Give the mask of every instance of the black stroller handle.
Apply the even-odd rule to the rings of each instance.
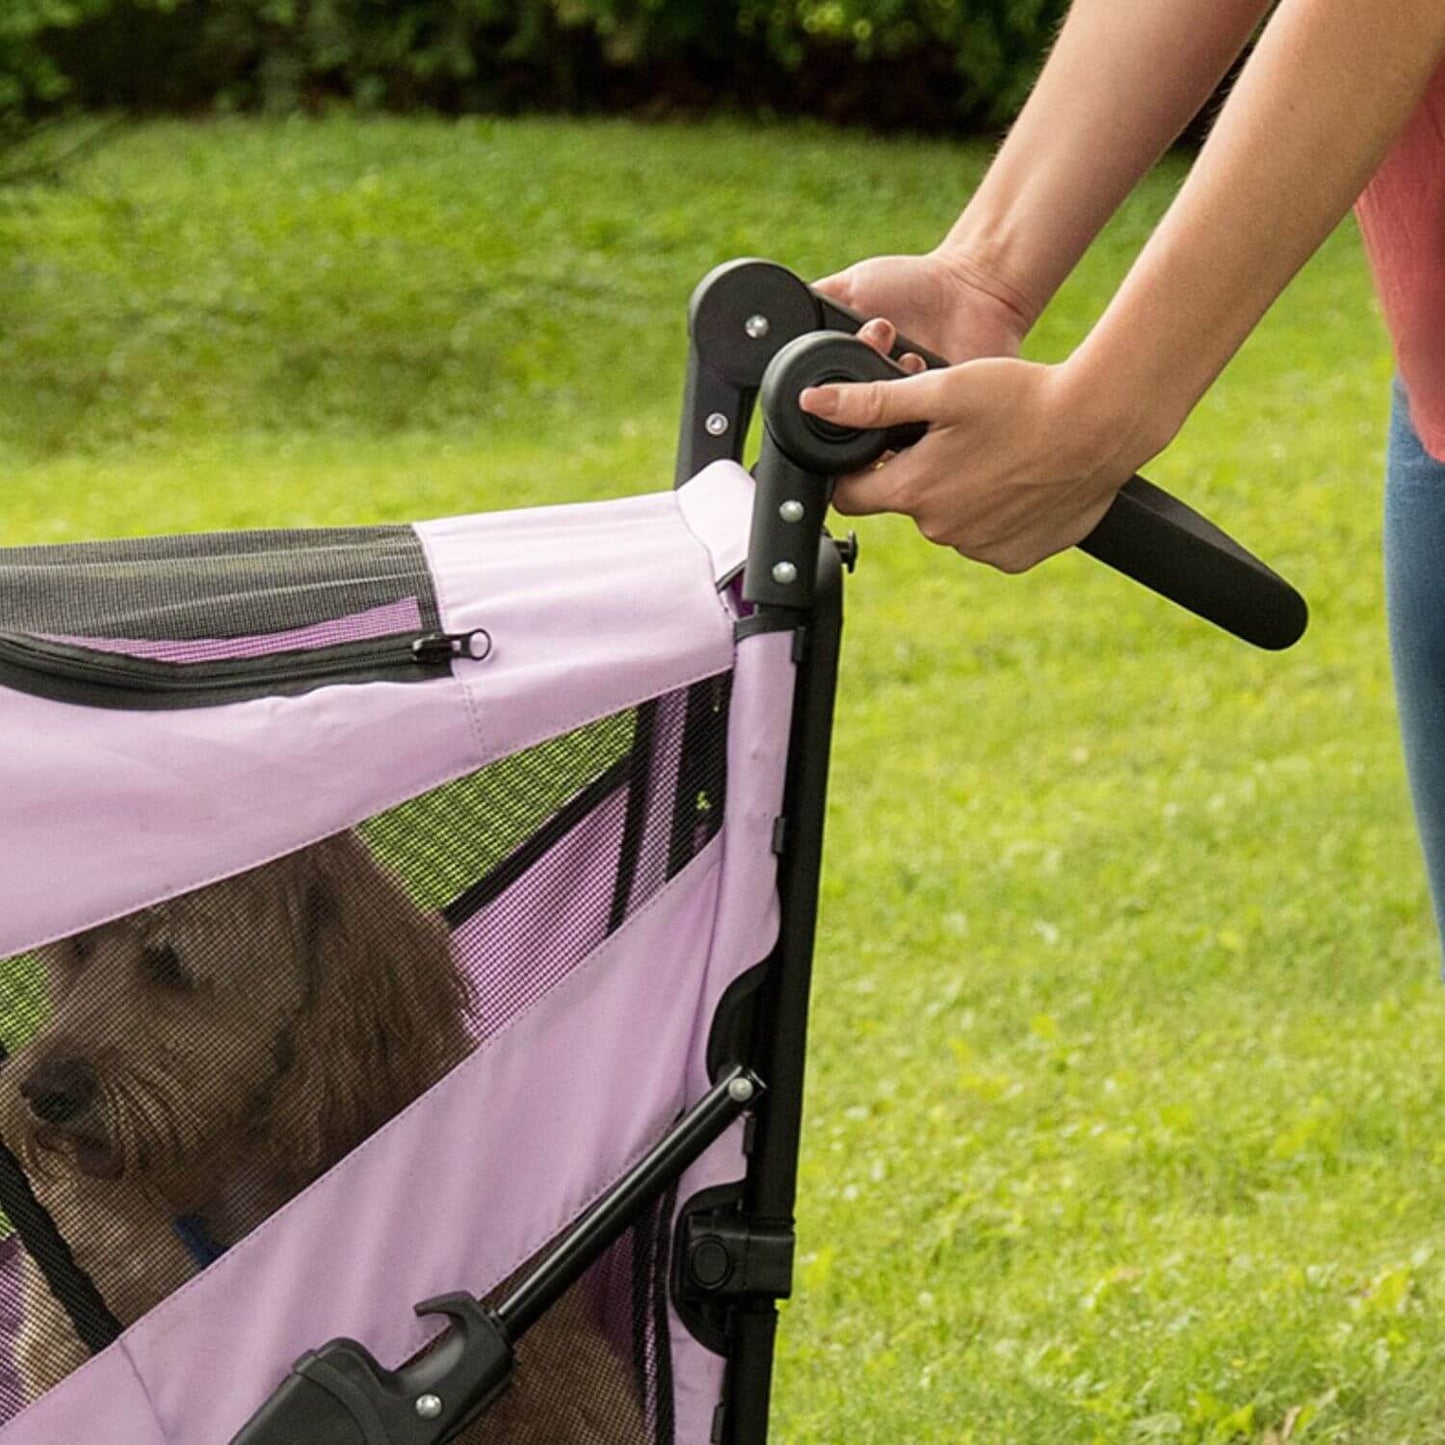
[[[678,474],[679,485],[709,461],[728,456],[740,461],[743,437],[756,396],[791,391],[793,374],[803,379],[797,389],[825,380],[851,379],[837,374],[838,351],[828,354],[829,368],[809,370],[808,350],[795,350],[809,333],[854,336],[866,318],[808,286],[788,269],[767,261],[741,260],[717,268],[696,288],[690,311],[691,351]],[[1127,482],[1095,529],[1078,544],[1082,551],[1237,637],[1267,650],[1283,650],[1298,641],[1308,625],[1308,607],[1297,589],[1197,511],[1137,475]],[[861,342],[844,357],[856,357],[857,380],[881,380],[903,373]],[[910,352],[921,356],[930,368],[946,368],[946,360],[900,334],[890,355],[895,361]],[[794,430],[782,416],[789,407],[796,411],[796,390],[787,403],[774,400],[768,425],[786,433]],[[788,352],[789,383],[764,386],[764,374],[783,361]],[[922,428],[897,431],[885,444],[893,449],[919,439]],[[823,458],[795,456],[781,436],[782,449],[798,466],[820,465]],[[827,338],[815,334],[808,344],[819,348]],[[873,367],[861,353],[870,351],[879,364]],[[839,428],[825,428],[837,443]]]

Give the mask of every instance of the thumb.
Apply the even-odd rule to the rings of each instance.
[[[798,399],[801,409],[835,424],[856,429],[879,429],[912,422],[934,422],[941,419],[942,390],[939,382],[948,372],[933,371],[888,381],[834,384],[805,388]]]

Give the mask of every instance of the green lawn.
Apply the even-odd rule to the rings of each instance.
[[[1153,474],[1225,523],[1305,588],[1315,612],[1310,637],[1286,657],[1256,655],[1076,555],[1010,580],[929,549],[905,522],[869,521],[851,597],[818,978],[798,1293],[785,1318],[775,1423],[782,1442],[1445,1441],[1445,1007],[1393,727],[1380,596],[1377,519],[1388,356],[1348,228],[1298,282]],[[930,244],[981,172],[982,147],[872,140],[817,129],[338,121],[321,124],[146,125],[85,162],[65,189],[0,197],[0,539],[10,542],[216,526],[393,519],[661,488],[670,478],[688,289],[715,260],[753,252],[816,274],[865,253]],[[1089,323],[1178,179],[1172,164],[1123,215],[1045,321],[1036,349],[1056,355]]]

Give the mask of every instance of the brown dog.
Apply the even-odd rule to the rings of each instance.
[[[43,1030],[0,1071],[0,1127],[74,1252],[123,1326],[134,1322],[197,1271],[197,1262],[177,1231],[177,1220],[198,1221],[208,1241],[226,1247],[254,1228],[450,1071],[474,1046],[466,1025],[470,990],[453,962],[445,924],[417,907],[357,836],[347,832],[241,875],[57,943],[44,950],[53,1010]],[[548,1399],[586,1397],[590,1377],[616,1376],[616,1361],[599,1332],[572,1309],[555,1311],[526,1343],[555,1378],[525,1389],[525,1370],[495,1426],[483,1420],[469,1439],[642,1445],[642,1420],[575,1434]],[[16,1357],[30,1398],[48,1389],[87,1357],[63,1311],[27,1258],[24,1326]]]

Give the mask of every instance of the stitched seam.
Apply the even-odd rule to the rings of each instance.
[[[128,1365],[154,1421],[162,1440],[167,1445],[171,1437],[145,1377],[131,1353],[128,1344],[123,1337],[116,1342],[120,1347],[120,1352]]]
[[[684,529],[702,551],[706,559],[708,570],[714,581],[713,595],[730,630],[735,619],[718,589],[718,585],[722,579],[718,576],[716,560],[711,549],[698,532],[694,530],[682,506],[679,493],[675,491],[672,495],[673,506]]]

